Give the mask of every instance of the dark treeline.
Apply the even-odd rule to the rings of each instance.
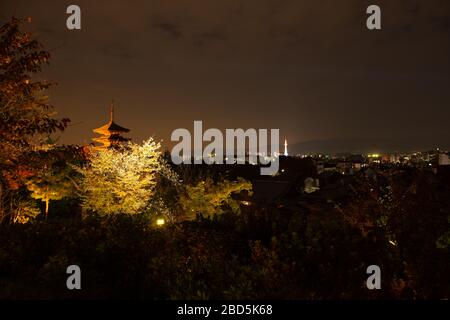
[[[116,215],[109,217],[91,215],[83,219],[78,217],[38,219],[28,224],[9,224],[0,226],[0,298],[16,299],[81,298],[212,299],[336,299],[415,298],[440,299],[449,297],[449,272],[448,227],[445,223],[449,212],[448,187],[439,178],[426,172],[411,170],[399,170],[392,176],[380,175],[376,181],[368,179],[361,174],[344,182],[351,187],[326,204],[313,201],[292,206],[293,194],[289,193],[271,205],[242,206],[241,214],[226,212],[217,216],[173,223],[157,229],[143,216]],[[82,271],[82,290],[69,291],[66,287],[66,267],[72,264],[79,265]],[[380,265],[382,277],[382,290],[368,290],[366,286],[366,267],[373,264]],[[377,191],[390,190],[390,198],[381,203],[365,190],[377,187]]]

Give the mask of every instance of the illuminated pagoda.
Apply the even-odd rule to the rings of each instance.
[[[92,139],[93,141],[102,144],[96,148],[102,149],[105,148],[113,148],[119,146],[124,143],[130,141],[131,139],[123,137],[122,134],[129,132],[130,130],[119,125],[114,122],[114,106],[115,105],[111,104],[110,117],[110,121],[106,124],[100,127],[93,130],[93,132],[100,134],[102,136]]]

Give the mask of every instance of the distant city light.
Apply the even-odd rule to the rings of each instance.
[[[162,218],[158,218],[156,221],[156,225],[161,226],[165,224],[165,220]]]

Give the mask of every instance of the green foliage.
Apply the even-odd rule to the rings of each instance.
[[[57,147],[50,143],[46,148],[41,150],[27,153],[29,159],[31,164],[24,166],[28,172],[23,179],[27,188],[31,193],[31,197],[45,202],[46,206],[45,214],[48,214],[49,201],[53,200],[60,200],[66,198],[75,197],[74,187],[76,179],[78,178],[77,173],[72,166],[82,162],[83,157],[79,149],[72,147]]]
[[[449,230],[439,238],[436,242],[437,247],[442,249],[446,249],[450,248],[450,230]],[[450,217],[449,215],[448,219],[449,227],[450,225]]]
[[[447,232],[438,239],[436,243],[438,248],[445,249],[449,248],[450,246],[450,232]]]
[[[27,223],[31,220],[37,217],[40,213],[40,211],[35,202],[31,200],[27,199],[20,199],[15,205],[15,209],[16,211],[13,218],[13,223]]]
[[[240,205],[238,200],[233,199],[233,195],[246,191],[251,195],[252,189],[252,183],[239,177],[236,181],[221,180],[215,183],[212,179],[208,178],[203,181],[198,182],[197,184],[192,186],[190,185],[186,186],[186,193],[180,196],[180,204],[184,211],[187,219],[195,219],[198,214],[203,215],[207,217],[211,217],[218,214],[222,214],[226,210],[230,210],[235,213],[240,213]]]
[[[70,172],[64,171],[58,171],[52,170],[52,168],[44,167],[40,172],[31,178],[29,180],[26,185],[29,191],[31,191],[31,198],[38,199],[46,203],[46,214],[48,214],[48,204],[50,200],[60,200],[64,198],[69,197],[73,194],[73,190],[74,186],[72,182],[69,177]]]
[[[151,137],[141,145],[130,143],[124,148],[118,149],[112,149],[92,150],[88,165],[77,169],[83,177],[79,186],[83,201],[83,208],[105,215],[121,213],[135,214],[144,211],[153,197],[158,180],[158,176],[164,175],[167,179],[176,182],[176,177],[161,158],[160,143],[155,143]]]

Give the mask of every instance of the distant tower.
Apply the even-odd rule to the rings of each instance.
[[[288,156],[288,152],[287,148],[288,144],[287,145],[287,141],[285,138],[284,147],[284,156],[288,157],[286,156]]]
[[[131,131],[128,129],[120,126],[114,123],[114,105],[112,102],[110,112],[110,121],[106,124],[101,127],[95,129],[92,131],[99,134],[102,136],[92,139],[93,141],[101,144],[102,145],[96,148],[111,148],[116,147],[125,142],[131,140],[122,136],[122,134]]]

